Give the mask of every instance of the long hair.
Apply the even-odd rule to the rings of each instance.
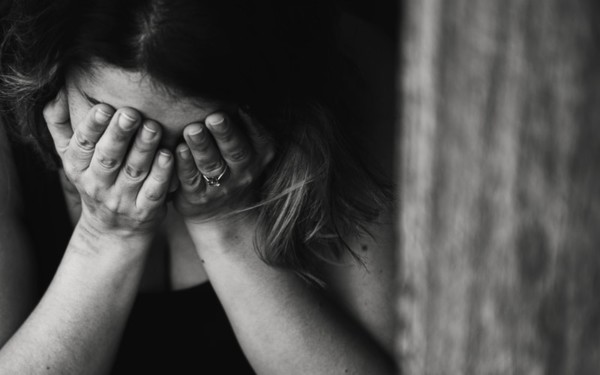
[[[358,258],[343,239],[361,233],[389,203],[391,189],[364,165],[357,143],[347,136],[349,125],[358,118],[341,98],[341,93],[350,88],[351,67],[336,48],[336,35],[332,27],[335,23],[336,9],[332,2],[321,0],[256,1],[246,0],[195,1],[189,0],[53,0],[16,0],[2,23],[4,37],[0,50],[0,69],[2,106],[6,121],[22,140],[33,144],[50,166],[60,166],[41,112],[43,107],[63,87],[66,71],[71,68],[87,69],[97,60],[130,71],[145,72],[171,94],[230,102],[251,108],[251,114],[262,123],[273,137],[278,148],[277,155],[258,188],[260,202],[256,206],[258,221],[255,247],[266,263],[291,269],[307,279],[318,280],[316,265],[323,260],[336,261],[346,250]]]

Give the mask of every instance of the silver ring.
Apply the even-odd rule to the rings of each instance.
[[[204,179],[209,186],[215,186],[217,187],[221,185],[221,180],[224,176],[228,170],[228,166],[226,164],[225,167],[221,173],[218,176],[214,177],[210,177],[203,174],[202,175]]]

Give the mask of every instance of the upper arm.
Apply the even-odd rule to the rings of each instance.
[[[35,296],[34,292],[33,265],[31,250],[21,220],[22,209],[15,168],[6,135],[0,123],[0,317],[0,347],[7,341],[23,321],[31,310]]]
[[[394,309],[395,295],[394,291],[395,283],[395,243],[391,212],[370,228],[371,236],[367,235],[351,240],[349,246],[362,258],[362,264],[353,259],[348,254],[348,259],[340,265],[326,265],[325,279],[329,290],[340,304],[349,314],[355,320],[360,323],[383,348],[387,349],[388,353],[392,353],[395,337],[395,316]]]

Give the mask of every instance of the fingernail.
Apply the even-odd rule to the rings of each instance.
[[[132,130],[135,126],[136,119],[130,115],[124,112],[121,112],[119,116],[118,125],[124,130],[129,131],[127,130]]]
[[[101,108],[98,108],[96,111],[95,115],[95,119],[98,123],[102,123],[102,124],[106,123],[110,119],[112,115]]]
[[[204,128],[203,127],[198,125],[195,129],[191,130],[188,134],[192,141],[197,142],[198,142],[202,141],[203,137]]]
[[[159,166],[164,167],[165,167],[168,165],[169,161],[171,158],[171,154],[166,151],[162,151],[162,149],[159,153],[158,162]]]
[[[224,123],[224,117],[220,114],[213,114],[206,119],[206,123],[211,126],[216,126],[220,125]]]
[[[184,147],[180,149],[179,148],[178,152],[182,160],[189,160],[189,159],[191,155],[190,151],[188,147]]]
[[[142,136],[142,140],[147,142],[152,140],[157,133],[158,132],[152,129],[146,124],[143,125]]]

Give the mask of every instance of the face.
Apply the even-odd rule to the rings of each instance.
[[[205,101],[195,98],[175,97],[154,83],[151,78],[140,73],[126,71],[116,67],[97,63],[89,71],[73,70],[67,74],[66,85],[72,127],[76,128],[93,106],[99,103],[105,103],[116,109],[127,107],[137,110],[144,118],[154,120],[162,126],[163,134],[161,147],[169,149],[173,151],[178,144],[183,142],[182,136],[183,128],[192,123],[203,122],[208,115],[217,111],[224,111],[228,112],[234,109],[224,103]]]

